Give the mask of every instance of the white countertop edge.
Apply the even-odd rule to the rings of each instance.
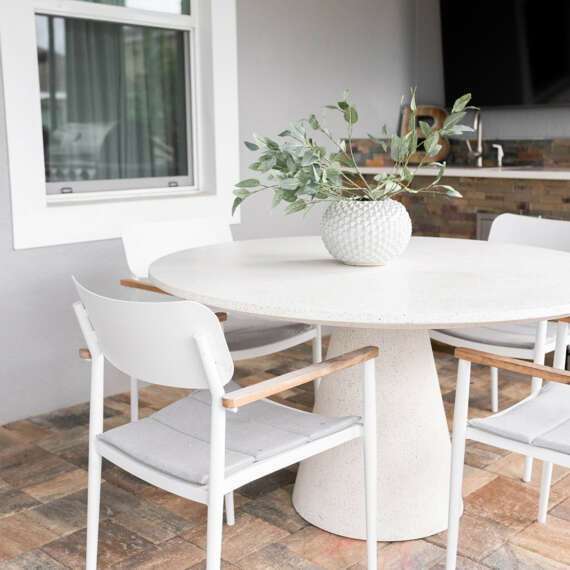
[[[518,179],[549,180],[570,180],[570,169],[544,169],[536,167],[485,167],[481,168],[467,167],[460,167],[448,166],[443,177],[462,177],[485,178]],[[358,167],[363,174],[394,173],[394,168],[390,166],[382,167]],[[423,167],[417,171],[416,176],[435,176],[438,170],[436,167]]]
[[[384,321],[372,314],[363,314],[359,320],[350,319],[344,321],[341,314],[320,312],[308,319],[303,310],[295,311],[289,307],[269,307],[248,303],[247,307],[230,299],[215,298],[204,295],[191,294],[170,286],[153,277],[151,267],[148,278],[154,285],[167,292],[181,299],[185,298],[219,310],[273,320],[279,320],[337,327],[356,328],[368,328],[392,330],[420,330],[443,329],[529,322],[534,322],[545,319],[552,320],[570,315],[570,304],[551,308],[547,314],[537,314],[535,310],[522,310],[518,308],[502,311],[498,317],[494,318],[488,315],[482,317],[480,313],[476,314],[462,313],[454,320],[444,323],[440,322],[436,323],[417,320],[412,317],[404,323]]]

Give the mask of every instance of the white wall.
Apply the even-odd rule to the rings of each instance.
[[[276,135],[290,120],[306,116],[324,103],[337,101],[345,88],[350,87],[361,118],[354,135],[363,137],[369,130],[378,132],[383,122],[396,127],[400,97],[413,82],[414,27],[415,13],[414,0],[238,0],[240,107],[241,135],[244,140],[254,131]],[[0,424],[89,399],[88,365],[77,359],[77,349],[84,344],[70,308],[75,297],[70,278],[73,273],[97,289],[118,293],[117,281],[126,271],[120,241],[114,240],[20,251],[12,251],[11,222],[3,115],[0,103],[0,251],[2,315],[0,322]],[[268,197],[247,201],[243,210],[243,224],[233,232],[239,238],[318,233],[318,212],[304,218],[298,216],[284,217],[279,211],[270,216]],[[126,389],[126,381],[115,374],[106,385],[108,393]],[[243,147],[241,161],[243,175],[252,159],[252,154]]]

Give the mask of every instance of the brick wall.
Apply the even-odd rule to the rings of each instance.
[[[411,216],[415,235],[476,238],[477,213],[516,213],[570,220],[570,181],[504,179],[465,177],[446,177],[445,182],[458,190],[464,198],[456,199],[432,195],[422,196],[407,194],[398,198],[406,206]],[[556,139],[548,141],[484,141],[484,166],[496,166],[496,156],[491,146],[494,142],[502,144],[505,152],[504,166],[570,167],[570,139]],[[368,166],[388,166],[392,163],[380,147],[367,140],[352,141],[357,163]],[[463,145],[453,143],[447,163],[455,166],[466,165],[468,160]]]

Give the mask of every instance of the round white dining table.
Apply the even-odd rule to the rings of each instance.
[[[414,237],[405,253],[384,267],[359,267],[344,265],[330,258],[319,237],[294,237],[234,242],[177,252],[155,261],[149,270],[152,282],[171,294],[225,310],[264,317],[332,326],[328,357],[367,345],[377,345],[381,351],[376,363],[378,446],[378,539],[383,541],[408,540],[432,535],[447,528],[450,440],[428,330],[434,328],[449,328],[552,318],[570,314],[570,253],[525,246],[458,239]],[[365,516],[362,445],[356,440],[305,461],[300,465],[293,495],[294,506],[303,518],[322,529],[348,537],[365,539]],[[316,395],[315,412],[332,416],[362,414],[362,373],[356,367],[325,378]]]

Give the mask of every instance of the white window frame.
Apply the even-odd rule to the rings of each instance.
[[[218,216],[230,218],[233,186],[239,178],[239,154],[236,21],[236,0],[192,0],[192,15],[178,15],[75,0],[19,0],[0,3],[0,49],[2,68],[4,104],[12,205],[13,245],[17,249],[119,237],[126,226],[142,221],[159,221],[184,218]],[[35,22],[35,13],[110,21],[182,30],[190,33],[193,113],[194,185],[174,188],[142,188],[54,195],[46,193]]]

